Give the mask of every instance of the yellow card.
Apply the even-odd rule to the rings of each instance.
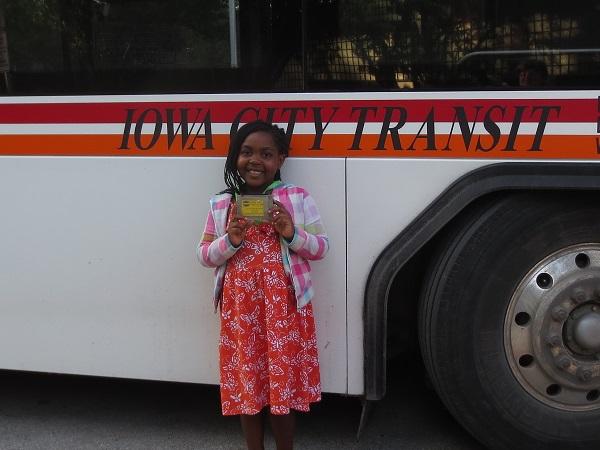
[[[271,209],[273,205],[272,197],[269,195],[239,195],[236,197],[237,203],[237,211],[240,216],[256,221],[263,221],[269,219],[268,214],[269,209]]]

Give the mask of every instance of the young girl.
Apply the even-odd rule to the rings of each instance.
[[[216,310],[220,303],[221,308],[220,367],[222,411],[224,415],[240,415],[243,432],[249,449],[263,449],[263,409],[268,405],[271,426],[278,450],[292,449],[294,425],[293,410],[308,411],[310,403],[319,401],[321,397],[318,357],[312,306],[313,291],[308,260],[322,259],[328,249],[328,241],[314,200],[303,188],[281,182],[280,169],[290,149],[283,129],[259,120],[242,126],[232,139],[224,171],[227,190],[211,199],[209,212],[203,236],[198,248],[198,255],[203,265],[216,268],[214,297]],[[238,216],[235,201],[235,194],[271,194],[274,205],[266,222],[254,223]]]

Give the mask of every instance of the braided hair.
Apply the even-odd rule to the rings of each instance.
[[[284,130],[276,125],[270,124],[261,120],[256,120],[243,125],[231,138],[228,154],[224,170],[224,181],[228,188],[224,191],[232,194],[241,193],[245,190],[245,183],[237,169],[237,162],[241,149],[243,143],[250,134],[257,132],[265,132],[271,135],[279,154],[287,157],[289,153],[289,144],[288,139]],[[278,170],[275,175],[275,180],[281,180],[280,171]]]

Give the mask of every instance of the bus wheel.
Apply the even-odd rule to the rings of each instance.
[[[423,289],[420,307],[420,343],[427,370],[438,393],[452,414],[478,439],[491,448],[555,449],[600,448],[600,266],[600,202],[583,194],[525,194],[506,196],[472,209],[451,228],[434,261]]]

